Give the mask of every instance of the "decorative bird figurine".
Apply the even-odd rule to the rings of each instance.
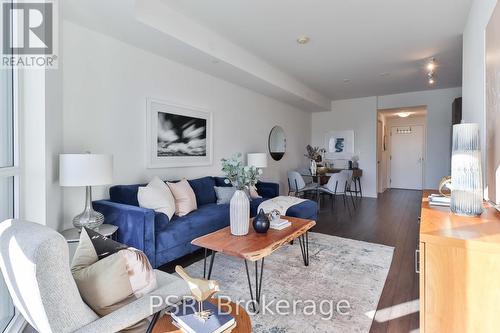
[[[191,292],[196,301],[198,301],[198,312],[195,313],[195,316],[203,320],[207,320],[210,316],[212,314],[210,310],[203,310],[203,301],[204,301],[216,293],[220,291],[218,282],[214,280],[197,279],[190,276],[187,273],[181,266],[177,265],[174,270],[180,275],[180,277],[186,281]]]

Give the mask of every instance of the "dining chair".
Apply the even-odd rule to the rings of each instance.
[[[347,190],[349,178],[349,170],[342,170],[341,172],[330,174],[330,178],[326,184],[320,187],[321,192],[331,196],[332,204],[332,209],[335,204],[335,200],[337,195],[342,195],[344,206],[349,209],[347,200],[347,196],[348,190]],[[351,197],[354,209],[356,208],[351,193]],[[352,173],[351,176],[352,179]]]
[[[289,196],[293,192],[296,196],[301,194],[302,193],[311,192],[315,192],[318,188],[318,184],[314,183],[311,183],[307,184],[304,179],[302,175],[297,171],[289,171],[288,174],[288,183],[289,189],[288,194]]]
[[[346,187],[345,191],[349,193],[354,209],[356,209],[356,207],[353,195],[352,196],[353,191],[351,189],[352,184],[354,179],[353,176],[353,171],[352,169],[348,169],[346,170],[342,170],[341,173],[345,173],[346,181]]]
[[[297,170],[300,174],[305,182],[306,185],[309,185],[314,183],[314,180],[311,174],[311,172],[309,168],[302,168],[304,169],[299,169]]]

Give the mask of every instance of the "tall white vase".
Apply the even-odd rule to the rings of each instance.
[[[476,216],[481,214],[483,210],[483,192],[479,125],[470,123],[468,124],[458,124],[453,126],[452,157],[452,164],[451,181],[452,185],[451,200],[451,210],[454,214],[469,216]]]
[[[311,164],[310,169],[311,175],[316,175],[317,171],[317,164],[315,160],[311,160]]]
[[[234,194],[230,201],[230,226],[231,234],[238,236],[242,236],[248,234],[250,217],[250,204],[249,199],[246,193],[241,190],[237,190]]]

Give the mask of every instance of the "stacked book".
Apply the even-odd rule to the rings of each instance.
[[[272,220],[270,222],[270,227],[271,229],[280,230],[284,229],[290,226],[291,224],[291,222],[285,219],[281,219],[282,218],[278,219]]]
[[[203,311],[207,310],[211,312],[211,314],[208,319],[204,320],[195,316],[195,309],[198,309],[198,305],[197,301],[194,305],[190,304],[184,306],[180,305],[175,313],[171,313],[172,321],[174,325],[183,331],[189,333],[226,333],[231,331],[237,325],[234,317],[228,314],[220,314],[217,306],[207,301],[203,302]]]
[[[431,194],[428,198],[430,207],[431,206],[443,206],[448,207],[450,206],[451,198],[436,194]]]

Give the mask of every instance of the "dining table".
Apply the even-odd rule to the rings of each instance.
[[[330,176],[334,174],[339,173],[343,170],[348,170],[350,169],[336,168],[327,168],[326,172],[313,174],[309,172],[302,172],[300,173],[302,177],[308,177],[312,178],[313,182],[317,184],[316,189],[316,195],[318,206],[318,212],[320,205],[320,193],[321,195],[320,187],[328,182]],[[362,175],[362,169],[352,169],[353,173],[353,182],[355,187],[354,191],[356,198],[360,193],[360,197],[362,197],[362,192],[360,179]]]

